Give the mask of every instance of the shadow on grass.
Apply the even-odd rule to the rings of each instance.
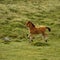
[[[12,42],[10,41],[4,41],[0,43],[9,44]]]
[[[43,60],[49,60],[47,59],[40,59]]]
[[[15,40],[15,42],[22,42],[19,40]]]
[[[37,42],[33,44],[35,45],[33,46],[50,46],[50,44],[46,43]]]

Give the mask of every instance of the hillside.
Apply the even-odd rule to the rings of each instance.
[[[60,57],[60,48],[59,48],[60,47],[60,43],[59,43],[60,42],[60,0],[0,0],[0,44],[1,46],[0,47],[1,48],[0,51],[1,51],[1,54],[0,55],[2,56],[0,58],[1,60],[15,60],[14,58],[12,58],[14,56],[14,57],[16,57],[16,60],[18,58],[18,60],[19,60],[20,58],[16,56],[20,56],[21,57],[21,60],[28,60],[29,58],[31,58],[31,60],[40,60],[41,59],[41,60],[44,60],[43,58],[43,56],[44,58],[46,57],[47,59],[45,59],[45,60],[51,60],[52,59],[52,60],[60,60],[59,56]],[[36,26],[45,25],[50,27],[52,31],[51,32],[47,32],[49,36],[49,39],[48,39],[48,44],[50,44],[50,46],[48,46],[45,48],[45,46],[44,46],[45,44],[42,44],[43,46],[40,47],[40,46],[38,47],[36,46],[34,47],[33,45],[34,45],[34,43],[37,41],[38,42],[42,40],[39,40],[40,38],[38,37],[38,40],[36,36],[36,39],[34,39],[35,42],[33,43],[33,45],[30,45],[28,41],[27,35],[30,32],[27,30],[27,27],[25,26],[26,21],[29,21],[29,20],[32,21]],[[4,44],[5,42],[4,42],[4,38],[7,37],[10,39],[11,42],[10,43],[9,45],[6,45]],[[4,54],[5,54],[4,49],[8,48],[7,49],[6,52],[8,51],[9,54],[6,54],[6,56],[8,55],[8,57],[6,58]],[[28,49],[29,53],[27,52],[27,50],[26,50],[26,54],[25,55],[23,55],[23,51],[25,53],[24,50],[25,48]],[[18,48],[16,48],[16,49],[18,49],[17,51],[18,51],[18,52],[15,52],[13,53],[14,49],[15,49],[15,46],[17,46]],[[28,56],[27,58],[26,55],[29,55],[30,54],[30,55],[33,55],[33,57],[31,56],[30,57]],[[41,49],[41,51],[42,53],[39,52],[38,54],[38,52],[39,50],[36,49]],[[46,49],[47,51],[51,49],[51,51],[50,52],[48,52],[48,54],[47,54]],[[11,56],[9,55],[11,52],[12,51],[13,54],[12,54],[13,56]],[[13,49],[13,51],[12,50],[9,50],[9,48],[8,47],[10,47],[10,49]],[[19,55],[19,53],[18,52],[20,52],[21,51],[21,54]],[[38,56],[40,56],[41,58],[38,58]],[[47,55],[45,56],[45,54],[44,53],[46,53]],[[34,51],[34,49],[38,51]],[[30,48],[31,48],[31,51],[30,51]],[[43,50],[45,48],[45,51]],[[55,52],[56,52],[56,55],[55,55]],[[18,54],[16,55],[16,53],[18,53]],[[29,45],[28,47],[27,45]],[[19,48],[19,46],[21,47]],[[22,46],[24,47],[22,48]],[[20,50],[20,48],[22,49]],[[33,51],[33,53],[31,53]],[[36,54],[36,56],[34,54]],[[41,54],[43,55],[41,56]],[[51,56],[49,54],[51,54]],[[11,57],[11,59],[9,59]],[[24,57],[23,59],[22,57]],[[49,58],[50,56],[51,58]],[[56,48],[56,47],[58,47]],[[57,49],[55,50],[55,49]],[[15,53],[15,55],[14,54]],[[52,53],[54,53],[52,54]],[[37,40],[36,39],[37,39]],[[15,41],[16,41],[16,42]],[[3,43],[2,42],[3,42]],[[16,44],[16,45],[15,44]],[[26,46],[27,46],[27,47]],[[33,46],[33,47],[32,46]],[[44,48],[43,47],[44,47]],[[19,48],[19,49],[18,48]],[[41,49],[42,48],[42,49]],[[19,51],[20,50],[20,51]],[[40,54],[40,55],[39,55]],[[22,55],[22,56],[21,56]],[[24,57],[25,56],[25,57]],[[37,57],[36,57],[37,56]],[[45,56],[45,57],[44,56]],[[8,57],[9,57],[9,58]],[[34,58],[33,58],[34,57]],[[48,57],[48,58],[47,57]],[[25,59],[24,58],[25,58]],[[36,59],[35,59],[36,58]]]

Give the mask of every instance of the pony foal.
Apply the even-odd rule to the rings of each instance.
[[[34,41],[32,39],[33,37],[32,36],[36,34],[42,34],[42,35],[44,39],[46,43],[47,41],[47,34],[45,32],[47,28],[50,33],[51,29],[49,27],[45,26],[41,26],[37,28],[38,27],[34,27],[36,26],[30,21],[29,20],[26,24],[26,25],[29,29],[30,33],[29,35],[30,41]]]

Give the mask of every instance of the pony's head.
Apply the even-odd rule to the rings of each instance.
[[[26,24],[27,27],[35,27],[35,25],[30,21],[29,20]]]

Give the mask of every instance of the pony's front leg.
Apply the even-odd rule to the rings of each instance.
[[[33,42],[33,38],[31,33],[30,35],[28,35],[30,42]]]

